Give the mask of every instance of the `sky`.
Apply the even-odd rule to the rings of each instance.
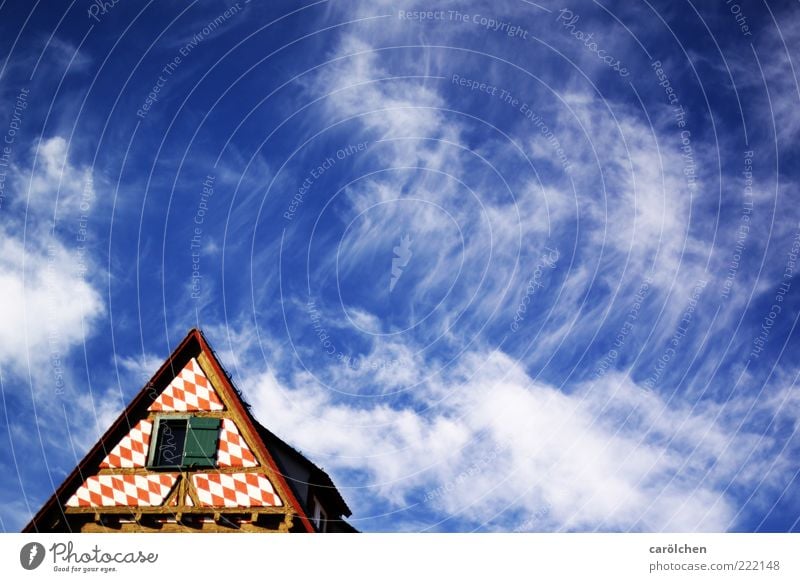
[[[319,1],[28,2],[1,0],[0,4],[0,481],[0,532],[20,531],[192,327],[201,327],[258,420],[329,472],[353,511],[351,523],[361,531],[667,532],[800,531],[799,262],[800,13],[796,2],[509,2]]]

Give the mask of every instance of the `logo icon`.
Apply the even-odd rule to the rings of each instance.
[[[400,277],[403,273],[403,269],[407,266],[413,254],[411,251],[411,239],[407,234],[401,237],[399,245],[393,248],[394,254],[395,255],[392,259],[392,263],[390,287],[390,293],[392,292]]]
[[[45,549],[43,545],[37,542],[30,542],[23,546],[20,552],[20,562],[23,568],[27,570],[33,570],[40,566],[45,557]]]

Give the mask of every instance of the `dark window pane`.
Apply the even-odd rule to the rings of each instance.
[[[174,420],[164,420],[162,419],[160,423],[157,438],[155,442],[156,448],[153,458],[153,462],[154,466],[166,467],[173,466],[180,466],[182,462],[186,437],[187,423],[186,419]]]

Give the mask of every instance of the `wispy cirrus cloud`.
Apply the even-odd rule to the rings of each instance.
[[[792,409],[750,395],[732,404],[719,395],[728,373],[713,374],[699,401],[687,397],[673,370],[650,387],[645,382],[681,328],[698,330],[674,344],[684,354],[699,346],[714,312],[694,307],[699,300],[716,301],[724,275],[707,269],[713,225],[698,210],[712,205],[716,195],[709,179],[715,160],[702,136],[693,137],[688,154],[671,117],[643,115],[637,106],[570,89],[558,103],[532,100],[570,158],[571,166],[560,173],[558,152],[523,118],[508,131],[530,163],[549,170],[536,175],[502,174],[513,196],[506,196],[481,153],[502,167],[517,150],[497,134],[488,133],[479,149],[470,150],[470,120],[451,114],[457,93],[445,89],[446,71],[428,67],[426,80],[404,78],[396,60],[360,40],[344,39],[333,55],[348,55],[310,85],[311,96],[326,95],[326,120],[359,116],[349,126],[360,138],[375,140],[370,153],[386,169],[346,189],[336,216],[348,228],[332,253],[317,249],[310,284],[328,331],[360,336],[358,354],[367,362],[400,353],[404,374],[389,370],[384,378],[319,357],[320,347],[298,335],[291,366],[266,355],[273,372],[248,371],[241,377],[261,419],[329,465],[375,516],[365,521],[379,525],[378,508],[404,509],[412,527],[420,527],[419,511],[432,511],[424,527],[505,529],[718,531],[736,528],[741,515],[738,494],[765,479],[774,486],[791,479],[792,433],[770,434],[764,422],[742,423],[748,414],[795,423]],[[536,337],[526,349],[493,350],[523,293],[545,245],[557,247],[560,256],[546,295],[537,297],[518,342]],[[386,316],[387,275],[394,245],[408,232],[416,242],[402,298]],[[586,373],[599,359],[592,342],[611,347],[607,333],[625,328],[633,355],[614,361],[611,371],[592,378]],[[528,369],[578,357],[586,345],[574,379],[561,385],[532,376]],[[623,326],[644,281],[648,289],[632,331]],[[357,278],[360,294],[328,293],[337,279]],[[384,336],[430,313],[422,333]],[[290,321],[303,321],[303,302],[286,302]],[[752,451],[760,446],[776,452],[753,463]],[[393,398],[375,401],[376,385],[389,390]],[[791,395],[791,383],[781,386],[779,400]],[[454,61],[448,67],[465,72],[469,63]],[[321,433],[302,428],[310,423],[328,427]],[[431,202],[408,210],[404,202]],[[431,342],[444,337],[452,350]],[[447,230],[455,222],[466,236]],[[458,271],[459,258],[470,268]]]
[[[337,475],[347,497],[356,501],[357,515],[367,528],[385,528],[377,509],[389,503],[389,511],[404,510],[418,528],[420,518],[431,530],[442,527],[540,530],[722,531],[735,528],[736,504],[727,488],[751,487],[763,479],[781,481],[791,476],[797,443],[773,456],[753,456],[754,451],[780,449],[781,439],[765,433],[759,421],[745,428],[739,425],[741,411],[748,408],[753,418],[774,416],[797,422],[784,400],[793,399],[791,385],[777,388],[770,399],[745,398],[734,409],[714,403],[699,407],[671,402],[634,384],[625,374],[611,374],[570,394],[529,377],[519,364],[504,354],[474,352],[463,358],[447,376],[432,379],[414,389],[415,406],[393,406],[385,402],[346,403],[322,389],[308,373],[297,372],[280,381],[273,372],[246,374],[242,386],[260,419]],[[340,386],[354,379],[343,372],[337,379]]]
[[[440,4],[441,19],[415,18],[423,2],[314,3],[261,30],[282,6],[263,6],[203,41],[168,82],[146,120],[130,116],[191,31],[217,16],[213,7],[149,7],[177,20],[166,36],[142,23],[134,41],[103,45],[114,19],[104,20],[74,53],[85,31],[45,53],[34,88],[49,86],[50,63],[79,74],[58,85],[55,132],[50,124],[18,167],[3,243],[4,286],[13,291],[0,359],[4,381],[24,382],[27,366],[46,381],[30,380],[35,399],[53,387],[47,352],[54,321],[71,362],[69,399],[45,402],[36,427],[20,421],[33,405],[12,403],[11,439],[41,470],[24,467],[11,486],[42,493],[41,474],[66,471],[192,325],[203,327],[262,422],[331,471],[364,530],[615,530],[660,531],[795,529],[797,434],[796,366],[791,361],[797,316],[792,253],[798,225],[789,113],[797,98],[792,65],[791,14],[777,14],[781,29],[762,28],[770,13],[749,20],[757,34],[745,40],[726,9],[697,7],[706,21],[671,6],[574,5],[578,35],[558,19],[558,7],[530,4],[500,6],[484,1]],[[109,188],[100,176],[119,176],[109,228],[90,229],[107,252],[109,275],[76,247],[81,202],[91,197],[101,210]],[[108,122],[94,166],[74,148]],[[196,224],[203,181],[213,173],[216,186]],[[194,267],[199,263],[203,298],[188,300]],[[108,55],[108,66],[94,77],[86,107],[79,89]],[[631,74],[622,78],[598,54],[623,59]],[[28,345],[4,347],[27,325]],[[679,123],[664,78],[685,110]],[[60,312],[51,322],[43,312],[55,296]],[[71,269],[87,258],[86,277]]]

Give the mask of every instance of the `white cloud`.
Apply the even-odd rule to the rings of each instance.
[[[387,140],[371,146],[370,153],[382,167],[417,167],[421,170],[381,173],[347,189],[346,200],[352,207],[341,217],[349,229],[335,252],[322,257],[310,284],[321,296],[334,271],[343,280],[349,276],[373,303],[358,304],[343,297],[344,309],[379,312],[378,299],[388,295],[386,282],[392,249],[402,235],[411,235],[414,255],[394,295],[388,298],[396,320],[369,329],[386,331],[404,328],[433,313],[417,331],[430,340],[441,337],[458,344],[460,330],[451,329],[454,322],[478,330],[486,323],[511,321],[545,245],[557,246],[561,256],[550,293],[529,316],[528,330],[548,319],[547,325],[537,337],[537,351],[529,357],[545,359],[567,339],[591,338],[608,313],[609,302],[586,303],[590,288],[606,288],[625,305],[644,279],[651,280],[652,297],[675,288],[676,298],[666,303],[656,338],[669,336],[685,305],[683,292],[705,275],[703,249],[686,231],[691,211],[678,134],[673,128],[651,127],[633,108],[617,103],[606,103],[582,91],[565,92],[559,105],[530,100],[557,136],[571,163],[569,175],[576,191],[570,191],[566,181],[545,172],[527,181],[516,178],[521,166],[549,164],[559,168],[557,156],[533,122],[520,117],[510,131],[531,162],[525,160],[511,144],[487,133],[476,151],[467,148],[470,123],[445,111],[450,104],[436,83],[404,78],[404,65],[361,40],[346,36],[333,55],[352,55],[327,68],[309,86],[313,96],[326,95],[327,123],[364,113],[355,125],[363,136]],[[487,169],[487,162],[496,164],[513,191],[513,199],[497,175]],[[696,166],[700,167],[701,144],[693,143]],[[698,180],[694,200],[703,199],[703,182]],[[442,74],[426,62],[424,74]],[[448,70],[460,70],[457,56]],[[408,198],[422,199],[426,203],[409,203]],[[469,193],[454,177],[471,187]],[[458,319],[467,310],[470,317]]]
[[[61,228],[52,226],[64,218],[88,214],[95,195],[91,171],[71,164],[67,156],[67,142],[60,136],[39,140],[31,150],[31,159],[12,168],[13,191],[8,196],[13,208],[25,211],[24,240],[21,226],[13,221],[13,213],[3,229],[0,241],[0,287],[4,294],[0,310],[0,363],[21,376],[29,374],[61,392],[69,374],[65,359],[72,347],[82,343],[105,310],[104,302],[92,282],[96,276],[89,277],[93,261],[87,245],[74,238],[79,228],[78,220],[68,220],[66,230],[72,238],[58,234]]]
[[[436,84],[402,78],[408,63],[347,36],[333,55],[360,54],[338,61],[307,86],[314,97],[325,95],[325,124],[364,113],[347,127],[348,139],[383,139],[369,148],[380,167],[417,167],[419,171],[375,176],[345,192],[350,211],[340,214],[344,223],[379,204],[381,208],[351,227],[349,237],[320,261],[314,281],[331,281],[331,274],[364,273],[364,264],[386,264],[374,289],[385,292],[390,251],[401,233],[418,240],[408,271],[425,264],[422,274],[405,276],[405,300],[420,305],[431,291],[447,284],[459,256],[468,267],[449,301],[415,338],[369,338],[365,359],[392,357],[403,363],[401,370],[355,370],[324,361],[313,338],[290,355],[285,347],[263,352],[275,372],[256,373],[246,361],[240,377],[260,419],[320,463],[362,488],[344,496],[361,506],[367,525],[375,512],[429,504],[434,517],[420,528],[453,516],[478,528],[718,531],[736,526],[737,506],[728,486],[785,482],[792,468],[784,453],[752,455],[758,449],[775,451],[786,439],[742,423],[752,411],[767,416],[780,414],[785,422],[797,422],[787,386],[770,400],[749,394],[733,403],[691,400],[680,395],[663,396],[640,387],[626,374],[612,370],[596,382],[559,387],[531,377],[513,357],[483,348],[484,335],[473,330],[500,309],[512,314],[542,246],[554,238],[560,251],[557,296],[548,327],[535,337],[536,357],[543,360],[562,348],[572,355],[597,333],[609,308],[628,307],[642,280],[653,278],[648,297],[660,309],[649,347],[630,344],[630,350],[660,352],[686,307],[691,288],[698,279],[709,279],[708,289],[715,288],[715,275],[704,273],[707,252],[692,205],[710,203],[702,171],[690,198],[685,172],[690,161],[681,156],[680,134],[670,119],[654,114],[654,127],[636,109],[575,90],[562,93],[563,104],[541,106],[570,159],[575,192],[544,171],[543,184],[514,182],[515,202],[480,169],[473,153],[507,160],[513,148],[481,133],[483,142],[474,153],[462,148],[470,139],[469,123],[444,111],[450,104]],[[513,136],[536,166],[559,166],[550,145],[520,118]],[[410,193],[447,209],[466,236],[464,243],[446,232],[447,219],[426,207],[400,211],[388,205]],[[427,333],[467,348],[449,370],[418,345]],[[355,303],[345,305],[363,326],[383,330],[372,314],[381,311]],[[470,300],[474,329],[449,329]],[[706,167],[708,148],[698,139],[692,142],[694,168]],[[310,351],[321,378],[294,366]],[[349,325],[338,314],[325,321],[328,329],[346,331]],[[450,176],[469,182],[479,203],[475,205]],[[416,74],[441,74],[428,60],[417,64]],[[711,317],[697,310],[691,324],[699,327]],[[592,289],[602,289],[602,297],[585,304]],[[394,391],[403,391],[402,398],[372,399]],[[640,324],[644,329],[656,319],[642,313]],[[321,313],[340,313],[337,309],[319,302]],[[543,209],[543,192],[554,212]],[[681,349],[690,355],[692,338]],[[713,352],[706,361],[720,362]]]
[[[120,356],[116,358],[118,367],[122,372],[126,378],[132,380],[135,386],[143,386],[163,364],[164,358],[152,353],[145,352],[135,357],[131,356],[126,357]]]
[[[52,365],[54,375],[56,366],[65,366],[63,359],[70,347],[80,344],[99,316],[104,313],[104,304],[98,292],[77,273],[78,258],[57,240],[46,236],[36,241],[30,239],[26,248],[19,240],[5,231],[0,239],[0,289],[4,290],[0,305],[0,363],[19,374],[47,365]],[[61,358],[60,364],[52,360],[56,356]],[[52,375],[51,379],[54,384],[57,379]]]
[[[56,216],[59,220],[72,219],[82,214],[87,215],[95,203],[95,188],[93,174],[90,168],[76,166],[68,160],[69,144],[63,137],[55,136],[48,139],[41,139],[32,149],[33,159],[32,170],[17,168],[16,185],[18,190],[17,205],[26,205],[29,210],[39,217]]]
[[[603,381],[567,394],[552,386],[532,380],[512,359],[501,353],[469,353],[445,380],[432,380],[417,389],[414,396],[420,407],[393,407],[383,402],[346,404],[320,388],[307,373],[297,373],[284,385],[271,372],[247,376],[243,385],[258,418],[323,465],[341,475],[352,469],[369,476],[356,490],[344,489],[347,497],[365,508],[377,499],[396,509],[428,502],[437,519],[455,515],[476,527],[536,529],[678,531],[721,531],[734,527],[734,501],[723,492],[730,481],[754,484],[768,470],[780,481],[791,469],[789,462],[777,467],[771,458],[748,459],[751,448],[775,446],[776,437],[738,428],[739,415],[713,403],[697,409],[664,401],[661,397],[638,386],[622,374],[609,374]],[[775,402],[751,400],[747,402],[765,414],[776,414]],[[358,515],[369,526],[371,515]]]
[[[86,449],[109,424],[122,403],[111,391],[95,391],[93,399],[85,390],[85,376],[73,358],[76,349],[93,334],[100,319],[105,313],[105,304],[95,282],[103,275],[94,263],[90,243],[76,237],[81,234],[79,217],[90,213],[86,205],[94,201],[94,186],[90,171],[71,164],[67,157],[67,144],[61,136],[41,140],[31,149],[31,159],[14,165],[11,174],[7,220],[0,230],[0,363],[4,381],[28,388],[36,407],[37,439],[16,438],[17,454],[37,455],[46,450],[58,450],[67,453],[52,464],[57,472],[60,463],[71,463],[72,449],[63,449],[70,442],[78,452]],[[16,418],[11,424],[21,434],[31,433],[32,426],[20,427]]]

